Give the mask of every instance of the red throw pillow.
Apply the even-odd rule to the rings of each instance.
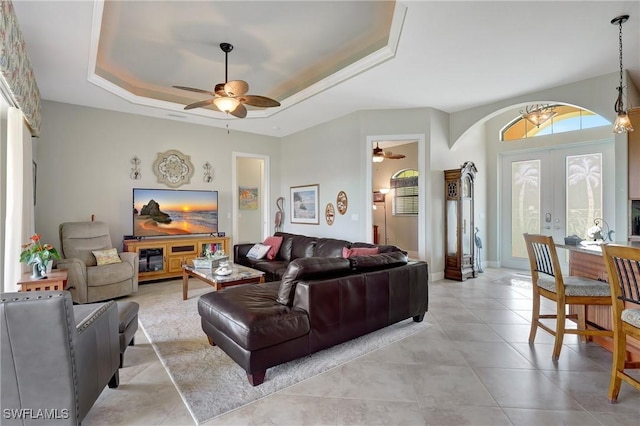
[[[348,249],[350,248],[343,247],[342,254],[343,258],[348,258],[352,256],[367,255],[374,255],[379,253],[378,247],[365,248],[354,248]]]
[[[283,241],[283,237],[279,236],[269,236],[264,240],[263,244],[271,247],[266,256],[270,260],[276,259],[275,258]]]

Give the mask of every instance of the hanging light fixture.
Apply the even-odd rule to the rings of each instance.
[[[622,24],[626,22],[629,18],[629,15],[621,15],[611,20],[611,24],[619,26],[619,85],[617,88],[618,96],[614,106],[614,110],[618,114],[614,125],[613,133],[622,133],[634,131],[626,111],[624,108],[623,99],[623,56],[622,33]]]
[[[384,154],[384,150],[380,148],[379,149],[378,143],[373,150],[372,159],[372,161],[378,163],[383,161],[385,157]]]
[[[520,111],[522,117],[537,127],[538,127],[546,122],[557,114],[554,109],[556,107],[552,105],[537,105],[527,106],[524,112]]]

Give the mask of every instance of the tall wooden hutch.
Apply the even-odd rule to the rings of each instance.
[[[444,170],[445,212],[445,278],[462,281],[470,277],[475,278],[477,274],[475,262],[474,249],[474,183],[477,170],[473,162],[465,162],[459,169]]]

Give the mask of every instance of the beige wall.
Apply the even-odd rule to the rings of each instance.
[[[280,144],[277,138],[226,130],[176,121],[152,118],[54,102],[44,101],[43,106],[43,117],[41,137],[33,140],[37,146],[38,178],[36,216],[36,230],[43,235],[43,240],[59,244],[58,225],[67,221],[87,221],[95,214],[95,219],[108,222],[114,246],[121,247],[122,237],[132,232],[131,213],[132,187],[167,188],[164,184],[157,183],[151,167],[159,152],[175,149],[191,157],[195,172],[190,183],[179,187],[183,189],[219,190],[219,230],[232,235],[232,192],[231,162],[233,150],[269,156],[273,169],[280,169]],[[136,154],[141,160],[142,180],[130,180],[131,159]],[[203,165],[207,161],[213,165],[214,179],[209,184],[203,181]],[[280,188],[279,174],[271,174],[271,188]]]

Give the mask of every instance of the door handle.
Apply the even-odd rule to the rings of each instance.
[[[545,221],[546,223],[550,223],[552,221],[551,214],[552,213],[546,213],[545,216]]]
[[[554,229],[558,230],[559,229],[563,229],[563,227],[559,226],[555,225],[557,226],[554,226]]]
[[[551,229],[551,226],[547,225],[548,226],[544,226],[543,229]]]

